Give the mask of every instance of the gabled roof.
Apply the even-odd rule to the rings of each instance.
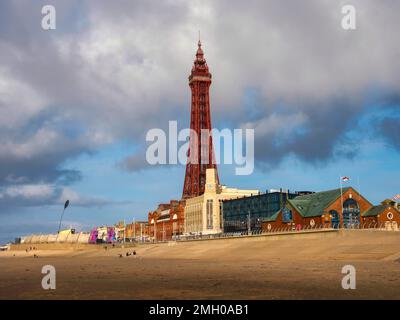
[[[367,217],[376,216],[385,210],[386,208],[391,207],[395,210],[398,210],[389,204],[379,204],[381,205],[374,206],[372,207],[361,215],[364,217]]]
[[[287,201],[304,217],[312,217],[321,216],[326,208],[341,196],[341,189],[340,189],[336,189],[320,192],[299,196],[295,198]],[[342,188],[342,193],[344,193],[350,189],[350,187]]]
[[[281,210],[279,210],[276,212],[271,216],[263,219],[263,222],[269,222],[276,221],[277,218]]]

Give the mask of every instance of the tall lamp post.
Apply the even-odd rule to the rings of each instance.
[[[134,217],[133,222],[133,242],[136,242],[136,221]]]
[[[60,232],[62,220],[64,213],[66,209],[69,205],[69,200],[67,200],[64,205],[64,207],[60,220],[59,224],[58,233]]]
[[[251,231],[251,221],[250,214],[250,210],[248,210],[248,235],[250,235]]]

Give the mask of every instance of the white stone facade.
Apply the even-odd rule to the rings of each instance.
[[[222,232],[221,209],[221,201],[224,200],[237,198],[254,195],[259,193],[259,190],[244,190],[233,188],[229,188],[217,184],[215,169],[207,169],[206,174],[206,180],[205,191],[203,195],[196,197],[187,199],[184,212],[185,212],[185,234],[213,234]]]

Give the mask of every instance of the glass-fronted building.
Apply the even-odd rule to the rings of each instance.
[[[229,200],[224,200],[221,204],[222,218],[223,229],[225,233],[234,232],[246,232],[250,229],[252,231],[261,230],[262,221],[270,217],[283,207],[288,199],[292,199],[298,196],[311,193],[307,191],[303,192],[294,192],[279,190],[273,190],[261,194]]]

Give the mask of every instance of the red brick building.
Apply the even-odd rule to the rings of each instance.
[[[398,230],[400,225],[400,211],[398,205],[394,201],[390,200],[384,200],[380,205],[374,206],[362,214],[363,221],[366,227],[378,227],[395,230]]]
[[[149,234],[149,230],[148,223],[147,221],[136,221],[129,224],[126,224],[125,229],[125,238],[129,241],[144,241],[148,238]]]
[[[364,222],[363,214],[373,207],[371,203],[351,187],[341,189],[337,189],[305,195],[299,196],[293,199],[288,199],[284,206],[272,216],[264,220],[262,224],[263,231],[268,231],[286,228],[299,230],[300,229],[318,227],[349,228],[358,227],[362,227]]]
[[[156,210],[152,212],[149,212],[148,219],[149,234],[149,238],[154,241],[168,241],[178,237],[183,234],[184,230],[184,211],[185,201],[171,200],[170,203],[164,204],[160,204]]]

